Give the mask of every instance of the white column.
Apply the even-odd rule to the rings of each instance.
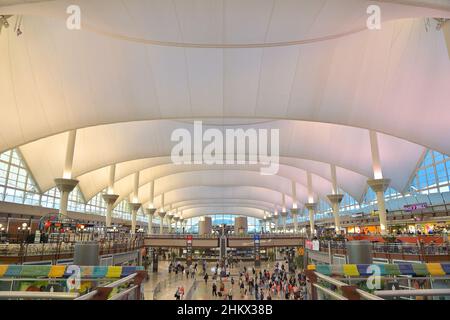
[[[369,186],[373,189],[376,194],[377,198],[378,211],[379,217],[381,234],[387,234],[387,220],[385,202],[384,193],[388,187],[390,183],[390,179],[383,178],[382,169],[380,159],[379,148],[378,144],[377,133],[373,131],[369,131],[371,148],[374,179],[368,180],[367,182]]]
[[[335,224],[335,231],[337,235],[340,231],[340,215],[339,211],[340,207],[340,204],[344,196],[344,195],[338,193],[337,180],[336,172],[336,168],[334,164],[331,164],[330,166],[332,182],[332,194],[331,194],[327,196],[332,205],[333,213]]]
[[[293,216],[294,229],[294,233],[297,233],[298,229],[298,224],[297,220],[298,214],[298,207],[296,189],[296,182],[294,181],[292,181],[292,193],[293,205],[291,210],[292,218]]]
[[[147,234],[149,235],[153,234],[153,228],[152,230],[153,222],[153,217],[156,211],[154,204],[154,181],[151,181],[149,187],[150,187],[149,194],[149,201],[148,208],[145,210],[147,215],[148,215],[148,227]]]
[[[310,227],[311,239],[314,235],[315,228],[314,223],[314,218],[315,212],[317,205],[314,201],[314,197],[312,181],[312,176],[310,172],[307,172],[307,178],[308,198],[308,203],[305,205],[308,210],[310,222]]]
[[[165,218],[166,213],[164,209],[164,193],[162,193],[161,196],[161,207],[159,212],[160,220],[160,234],[163,234],[164,220],[164,216]]]
[[[74,189],[77,185],[79,181],[72,179],[72,173],[74,153],[75,149],[76,137],[76,130],[71,130],[73,131],[69,131],[66,149],[63,177],[59,179],[55,179],[55,184],[61,194],[60,201],[60,217],[67,217],[67,211],[69,195]]]
[[[132,200],[131,198],[130,206],[132,214],[132,220],[131,233],[134,234],[136,230],[137,222],[137,213],[141,205],[139,202],[139,194],[138,196],[139,188],[139,180],[140,172],[136,172],[134,176],[133,191]]]
[[[112,226],[112,214],[113,208],[115,203],[119,197],[119,195],[111,194],[103,194],[102,196],[104,200],[107,205],[106,222],[106,227],[108,227],[108,228]]]
[[[106,220],[106,227],[111,227],[112,223],[112,213],[114,205],[119,196],[114,194],[115,173],[116,165],[111,165],[109,169],[109,177],[107,193],[103,195],[103,198],[107,205]]]
[[[166,218],[168,225],[168,233],[171,234],[172,232],[172,220],[173,216],[172,209],[172,204],[170,204],[169,208],[169,212],[167,213]]]
[[[275,225],[275,229],[278,233],[279,229],[279,215],[278,210],[276,205],[274,205],[274,213]]]
[[[111,165],[109,169],[109,175],[108,192],[106,193],[110,194],[114,194],[114,189],[115,177],[116,165],[114,164],[115,165]]]
[[[74,155],[77,130],[73,130],[68,133],[68,138],[66,150],[65,164],[64,166],[63,179],[72,179],[72,172]]]
[[[286,233],[286,229],[287,211],[286,206],[285,195],[286,194],[282,193],[282,209],[281,213],[283,225],[283,233]]]

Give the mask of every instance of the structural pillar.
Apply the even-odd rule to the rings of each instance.
[[[166,216],[167,221],[168,225],[168,233],[171,234],[172,232],[172,224],[173,214],[169,212]]]
[[[187,224],[187,220],[185,220],[181,215],[180,220],[180,225],[182,230],[181,230],[183,234],[185,233],[185,229]]]
[[[390,180],[383,177],[378,143],[377,134],[375,131],[369,131],[371,150],[372,156],[372,160],[374,179],[368,180],[367,182],[368,184],[376,194],[378,207],[381,234],[387,234],[387,221],[385,203],[384,193],[390,184]]]
[[[80,182],[77,180],[60,178],[62,179],[55,179],[56,188],[57,187],[61,194],[60,203],[60,218],[65,217],[67,217],[67,211],[69,194],[71,193],[78,184]]]
[[[181,218],[177,215],[176,214],[173,218],[173,219],[175,222],[175,228],[174,233],[177,234],[178,232],[178,223],[180,219]]]
[[[132,218],[131,233],[134,234],[136,233],[137,217],[137,213],[141,206],[141,204],[139,203],[129,203],[132,214]]]
[[[269,215],[267,217],[268,228],[267,229],[270,234],[272,232],[271,227],[272,217],[273,216]]]
[[[386,213],[384,193],[388,187],[390,183],[390,179],[373,179],[367,181],[368,184],[376,194],[377,200],[379,218],[381,234],[387,234],[387,217]]]
[[[162,236],[163,232],[164,224],[163,222],[166,214],[166,212],[163,212],[161,210],[158,214],[160,218],[160,233]]]
[[[291,211],[291,214],[293,219],[294,229],[294,233],[297,233],[297,223],[298,207],[296,189],[296,182],[294,181],[292,181],[292,197],[293,203]]]
[[[297,233],[298,231],[298,223],[297,219],[298,215],[298,208],[292,208],[291,210],[291,214],[293,219],[294,229],[294,233]]]
[[[59,179],[54,180],[57,187],[61,194],[60,201],[60,218],[67,216],[67,210],[69,194],[73,191],[76,186],[78,185],[79,181],[72,179],[72,171],[74,155],[75,150],[76,134],[76,130],[73,130],[68,133],[68,137],[66,150],[66,154],[64,166],[63,177]]]
[[[283,228],[283,233],[286,233],[286,225],[287,213],[286,206],[285,195],[286,194],[282,193],[282,209],[280,214],[282,218]]]
[[[287,213],[286,211],[282,211],[280,214],[282,218],[283,228],[282,226],[283,233],[286,233],[286,227]]]
[[[275,229],[277,233],[279,230],[279,216],[277,211],[275,211],[274,213],[275,225]]]
[[[153,228],[152,230],[153,222],[153,217],[156,211],[156,209],[152,208],[148,208],[144,210],[148,217],[148,228],[147,233],[148,235],[152,235],[153,233]]]
[[[112,215],[113,207],[115,203],[119,197],[119,195],[111,194],[103,194],[102,196],[107,205],[106,220],[106,227],[110,228],[112,224]]]
[[[311,238],[315,237],[314,236],[314,232],[315,228],[314,223],[314,218],[315,212],[317,205],[316,203],[307,203],[305,205],[308,210],[310,223],[310,228]]]
[[[332,205],[333,213],[335,224],[335,231],[337,235],[340,231],[340,218],[339,211],[340,205],[344,196],[345,195],[339,194],[329,194],[331,195],[327,195],[327,197],[331,203]]]

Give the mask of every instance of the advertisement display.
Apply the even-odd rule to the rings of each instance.
[[[192,263],[192,245],[193,237],[192,235],[188,235],[186,238],[186,263],[189,267]]]
[[[409,212],[411,212],[424,209],[428,207],[428,204],[426,203],[417,203],[419,204],[404,205],[404,211]]]

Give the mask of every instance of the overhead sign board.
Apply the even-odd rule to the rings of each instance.
[[[424,209],[428,207],[428,204],[426,203],[417,203],[419,204],[404,205],[404,210],[407,212],[411,212]]]

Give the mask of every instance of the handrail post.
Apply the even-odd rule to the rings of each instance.
[[[310,283],[311,292],[311,296],[309,300],[317,300],[317,290],[315,286],[313,285],[317,283],[317,276],[314,271],[310,270],[305,270],[305,274],[307,279]]]
[[[340,288],[343,294],[343,296],[350,300],[359,300],[361,299],[360,295],[357,291],[357,287],[355,286],[349,285],[347,286],[341,286],[341,288]]]

